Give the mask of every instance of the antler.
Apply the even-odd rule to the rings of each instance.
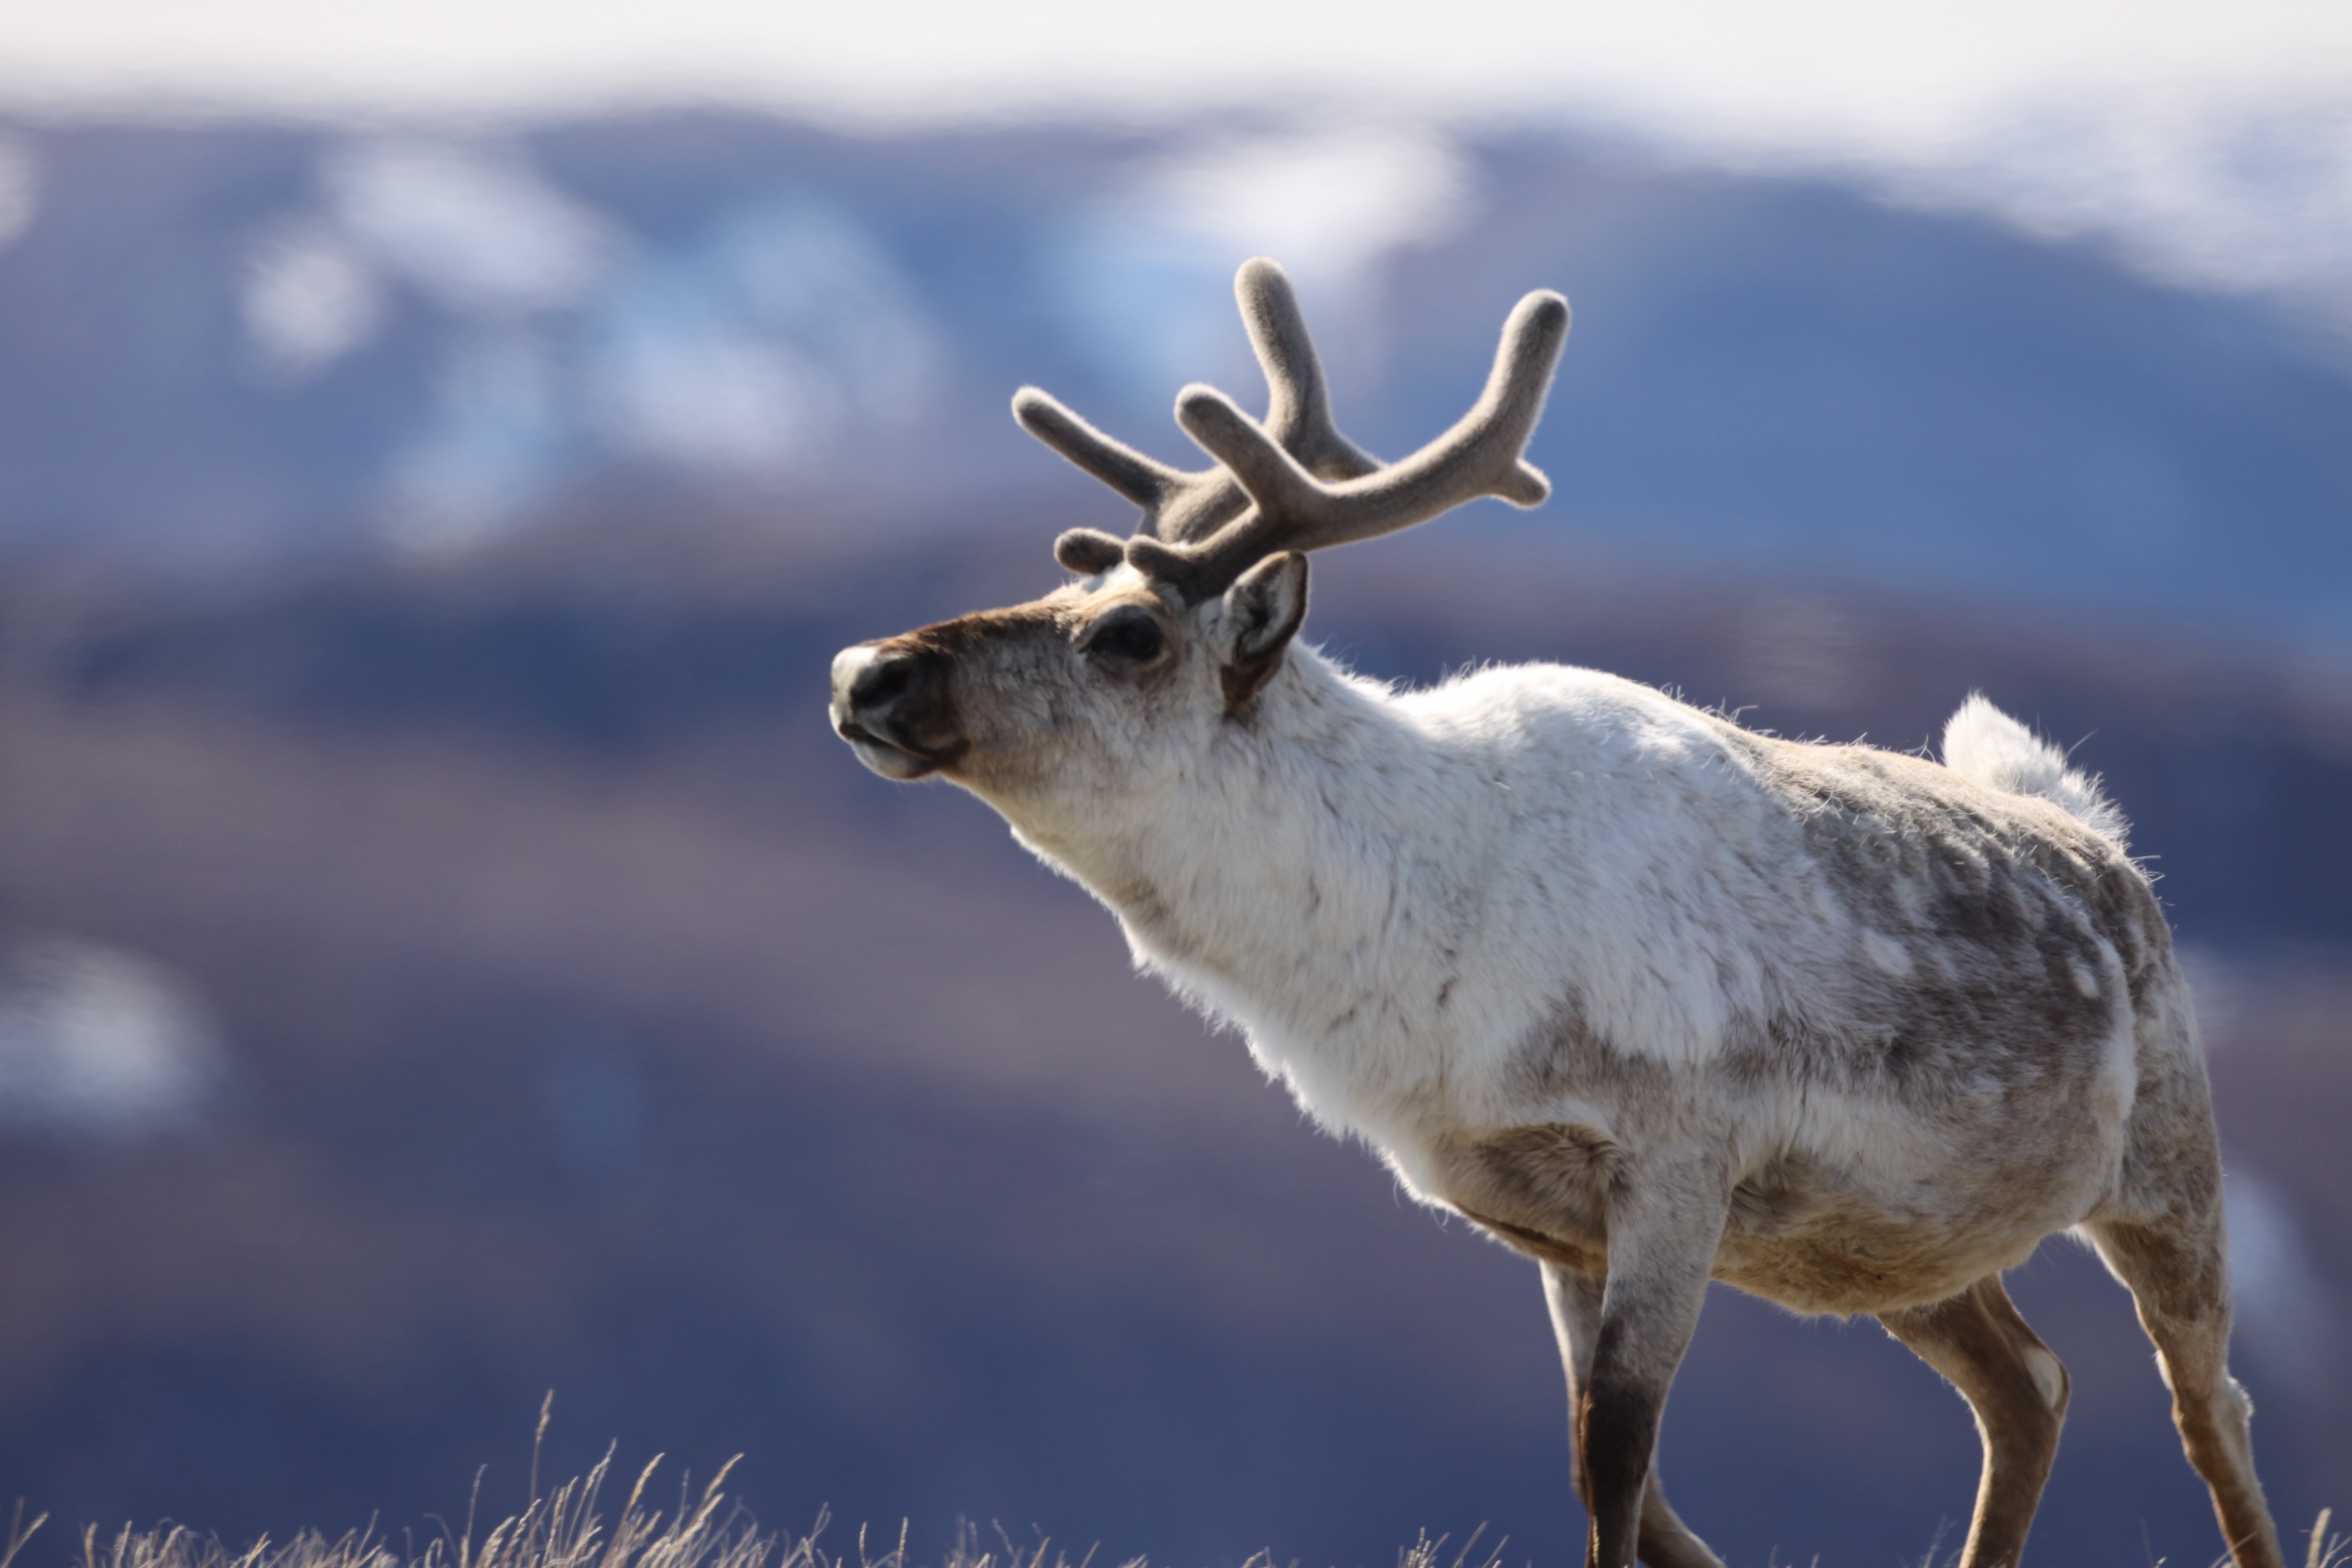
[[[1408,458],[1335,483],[1320,482],[1225,395],[1205,386],[1190,386],[1179,395],[1176,418],[1189,435],[1235,476],[1254,506],[1204,541],[1188,545],[1138,539],[1127,545],[1127,558],[1142,572],[1175,586],[1191,604],[1221,591],[1255,562],[1281,550],[1310,550],[1382,536],[1432,519],[1474,498],[1493,495],[1524,509],[1539,504],[1550,494],[1547,477],[1520,456],[1538,419],[1570,323],[1568,303],[1558,294],[1540,290],[1523,298],[1507,322],[1490,376],[1480,399],[1451,430]]]
[[[1331,479],[1355,478],[1379,466],[1333,425],[1321,365],[1289,279],[1277,263],[1261,257],[1243,264],[1233,285],[1241,314],[1270,394],[1265,432],[1310,472]],[[1024,386],[1012,400],[1015,417],[1032,436],[1144,510],[1135,538],[1185,543],[1207,539],[1246,509],[1250,498],[1225,466],[1188,472],[1160,463],[1097,430],[1042,390]],[[1055,541],[1056,557],[1069,569],[1092,573],[1115,565],[1125,555],[1126,543],[1105,533],[1072,529]]]
[[[1095,431],[1043,393],[1026,387],[1015,399],[1015,414],[1031,433],[1146,510],[1141,526],[1127,542],[1091,530],[1071,530],[1056,540],[1056,557],[1070,569],[1095,573],[1125,560],[1197,604],[1225,590],[1249,566],[1277,551],[1314,549],[1397,532],[1487,494],[1529,508],[1549,495],[1548,480],[1520,455],[1537,420],[1570,324],[1567,301],[1549,290],[1530,293],[1507,321],[1487,387],[1471,410],[1446,434],[1397,464],[1380,465],[1340,435],[1331,420],[1322,370],[1287,279],[1276,264],[1261,257],[1242,266],[1235,290],[1272,396],[1262,425],[1214,388],[1190,385],[1177,399],[1178,423],[1220,465],[1198,473],[1171,469]]]

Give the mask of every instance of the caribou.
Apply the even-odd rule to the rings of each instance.
[[[1586,1568],[1720,1568],[1667,1501],[1654,1458],[1661,1408],[1714,1279],[1804,1314],[1870,1315],[1956,1387],[1977,1417],[1984,1459],[1962,1568],[2016,1564],[2051,1467],[2070,1389],[2065,1369],[2012,1306],[2002,1276],[2062,1229],[2088,1241],[2131,1293],[2171,1393],[2177,1428],[2239,1568],[2284,1565],[2250,1455],[2249,1401],[2231,1376],[2219,1154],[2197,1024],[2162,910],[2098,780],[1978,695],[1949,720],[1939,762],[1876,748],[1779,739],[1612,674],[1547,664],[1479,668],[1422,690],[1370,681],[1301,640],[1311,551],[1408,529],[1483,495],[1530,508],[1549,484],[1523,457],[1568,332],[1567,301],[1536,291],[1511,314],[1484,393],[1452,429],[1402,461],[1380,462],[1339,433],[1299,305],[1281,268],[1261,258],[1241,267],[1235,293],[1270,394],[1262,420],[1205,385],[1182,390],[1175,419],[1214,462],[1184,471],[1132,450],[1031,387],[1013,399],[1023,427],[1141,511],[1131,538],[1072,529],[1053,545],[1071,579],[1033,603],[977,613],[845,649],[833,665],[831,722],[867,767],[893,781],[942,777],[985,800],[1027,847],[1110,907],[1139,966],[1243,1034],[1254,1058],[1325,1129],[1367,1141],[1416,1199],[1465,1219],[1537,1263],[1567,1377],[1574,1480],[1590,1516]]]

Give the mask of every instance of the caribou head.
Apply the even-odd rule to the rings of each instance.
[[[1042,391],[1025,387],[1012,400],[1016,420],[1039,440],[1141,509],[1131,538],[1076,528],[1055,539],[1055,559],[1079,579],[1026,606],[982,612],[846,649],[833,662],[832,723],[868,768],[899,781],[939,773],[1007,809],[1022,797],[1076,788],[1130,789],[1200,745],[1220,725],[1245,716],[1278,671],[1307,609],[1307,551],[1401,531],[1483,495],[1530,508],[1548,495],[1548,481],[1520,455],[1538,418],[1570,322],[1566,300],[1546,290],[1528,294],[1510,315],[1484,394],[1454,427],[1409,457],[1383,464],[1350,441],[1333,424],[1322,369],[1289,281],[1277,263],[1259,257],[1239,268],[1235,294],[1270,395],[1264,419],[1253,419],[1217,389],[1188,385],[1176,400],[1177,424],[1216,461],[1198,472],[1169,467],[1101,433]]]

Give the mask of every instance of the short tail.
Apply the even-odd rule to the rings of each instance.
[[[1971,781],[2005,791],[2043,798],[2121,845],[2127,844],[2129,826],[2121,812],[2105,796],[2098,776],[2069,768],[2065,754],[1989,702],[1981,693],[1972,693],[1947,723],[1941,749],[1945,765]]]

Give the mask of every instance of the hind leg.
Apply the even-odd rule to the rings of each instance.
[[[2250,1402],[2226,1368],[2232,1303],[2226,1267],[2220,1160],[2207,1083],[2186,993],[2176,987],[2152,992],[2140,1028],[2139,1084],[2130,1119],[2118,1192],[2112,1202],[2078,1227],[2134,1298],[2140,1322],[2156,1347],[2159,1368],[2172,1395],[2174,1418],[2190,1462],[2208,1486],[2222,1533],[2238,1568],[2282,1568],[2283,1552],[2253,1467],[2249,1431]]]
[[[1547,1262],[1542,1265],[1544,1288],[1568,1384],[1572,1446],[1576,1440],[1574,1414],[1579,1408],[1601,1326],[1603,1284]],[[1681,1520],[1667,1501],[1653,1463],[1640,1507],[1637,1549],[1640,1560],[1652,1568],[1723,1568],[1719,1558]],[[1572,1471],[1581,1497],[1585,1490],[1585,1465],[1572,1457]]]
[[[1976,1417],[1985,1455],[1975,1511],[1959,1568],[2012,1568],[2018,1561],[2053,1461],[2069,1394],[2069,1380],[2057,1358],[2021,1319],[1996,1274],[1939,1304],[1877,1315],[1889,1331],[1960,1390]]]
[[[2189,1461],[2207,1484],[2222,1533],[2238,1568],[2284,1568],[2283,1551],[2253,1466],[2249,1427],[2251,1403],[2226,1368],[2231,1310],[2217,1194],[2200,1213],[2170,1216],[2161,1224],[2138,1221],[2096,1220],[2083,1226],[2110,1270],[2133,1293],[2140,1322],[2157,1349],[2160,1370],[2173,1397],[2173,1413]]]

